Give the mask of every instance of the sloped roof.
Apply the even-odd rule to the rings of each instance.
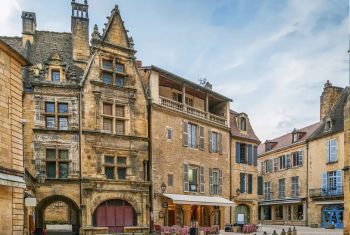
[[[333,106],[329,114],[326,118],[324,118],[322,122],[315,132],[309,137],[309,140],[313,140],[319,138],[332,134],[339,132],[344,131],[344,110],[349,94],[349,86],[342,91],[342,92],[340,96],[336,102]],[[325,130],[325,126],[328,120],[331,120],[332,124],[330,130]]]
[[[293,138],[292,132],[268,141],[269,142],[275,142],[276,144],[273,148],[268,151],[265,151],[265,143],[261,143],[258,147],[258,155],[264,154],[270,152],[280,149],[284,147],[291,146],[307,140],[315,131],[321,124],[322,123],[318,122],[303,128],[299,129],[296,130],[296,131],[305,133],[299,141],[295,143],[292,143],[292,136]]]
[[[230,110],[230,122],[231,134],[234,138],[235,137],[255,142],[259,144],[261,142],[255,133],[250,122],[249,118],[247,118],[247,123],[246,129],[247,127],[247,132],[241,132],[238,127],[237,118],[240,114],[232,110]]]

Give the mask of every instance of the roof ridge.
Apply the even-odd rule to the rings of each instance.
[[[60,32],[45,30],[36,30],[36,32],[52,33],[59,34],[73,34],[70,32]]]

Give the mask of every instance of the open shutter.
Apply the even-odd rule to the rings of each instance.
[[[299,151],[299,164],[297,165],[302,166],[303,164],[303,151]]]
[[[236,163],[240,163],[240,142],[236,142]]]
[[[342,191],[343,181],[342,174],[342,170],[337,170],[336,175],[336,189],[337,193],[341,193]]]
[[[271,158],[269,161],[268,159],[268,169],[269,167],[268,172],[271,173],[272,173],[272,165],[273,163]]]
[[[263,177],[262,176],[258,176],[258,190],[257,191],[258,195],[263,195]]]
[[[253,164],[253,160],[252,149],[252,145],[250,144],[248,144],[248,164],[251,165]]]
[[[257,147],[255,144],[254,149],[254,166],[257,166]]]
[[[330,140],[327,140],[326,143],[326,154],[327,152],[326,156],[327,160],[326,158],[326,163],[329,163],[330,161],[330,147],[329,149],[330,144]]]
[[[204,150],[204,128],[203,126],[199,126],[199,148],[200,150]]]
[[[209,129],[208,134],[208,141],[209,139],[208,143],[208,147],[210,154],[212,151],[212,133]]]
[[[286,157],[286,165],[287,169],[291,168],[291,154],[287,154]]]
[[[209,180],[210,190],[210,194],[213,194],[213,181],[212,168],[209,168]]]
[[[223,179],[223,175],[222,170],[219,170],[219,175],[220,173],[219,178],[219,195],[222,195],[222,189]]]
[[[218,133],[218,151],[221,156],[223,153],[223,141],[222,136],[223,138],[222,133]]]
[[[261,174],[264,175],[265,171],[264,166],[264,162],[260,162],[261,164]]]
[[[277,172],[278,170],[278,158],[274,158],[273,161],[274,167],[273,165],[274,169],[274,172]]]
[[[200,168],[200,193],[204,193],[204,168],[202,165]]]
[[[327,190],[327,173],[322,173],[322,190]]]
[[[185,121],[183,121],[183,146],[188,146],[188,123]]]
[[[189,192],[189,187],[188,172],[188,166],[189,165],[185,164],[183,166],[183,180],[184,188],[184,192]]]
[[[248,194],[252,194],[252,187],[253,181],[252,183],[253,179],[252,174],[248,174]]]
[[[240,173],[240,193],[245,193],[245,183],[246,185],[245,180],[245,174],[244,173]]]

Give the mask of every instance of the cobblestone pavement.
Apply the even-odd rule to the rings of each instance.
[[[314,228],[298,226],[296,226],[297,234],[298,235],[342,235],[344,230],[340,229],[332,229]],[[249,234],[263,235],[263,232],[266,231],[268,235],[272,234],[275,229],[278,235],[280,235],[281,232],[284,227],[286,233],[289,227],[287,226],[267,225],[263,225],[262,227],[262,231],[260,232],[251,233]],[[220,231],[220,235],[225,235],[242,234],[244,233],[236,233]]]

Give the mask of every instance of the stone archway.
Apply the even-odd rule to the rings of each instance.
[[[67,208],[67,216],[66,220],[67,224],[71,224],[72,226],[72,230],[77,234],[79,234],[80,224],[80,213],[79,208],[75,201],[67,197],[60,195],[54,195],[45,198],[39,202],[36,208],[36,227],[38,228],[42,228],[46,227],[45,212],[48,208],[49,210],[52,205],[64,203]],[[46,215],[46,217],[50,217],[51,218],[56,215]]]
[[[240,204],[236,206],[235,211],[235,221],[236,223],[241,222],[238,219],[239,215],[244,215],[244,223],[250,223],[251,221],[250,214],[250,210],[249,206],[248,206],[244,204]]]
[[[131,226],[137,226],[137,214],[134,208],[131,204],[126,201],[118,199],[112,199],[103,202],[96,208],[93,214],[93,226],[98,227],[109,227],[109,232],[113,232],[124,233],[124,227]]]

